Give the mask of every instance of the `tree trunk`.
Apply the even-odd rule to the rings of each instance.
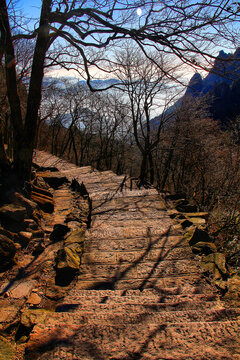
[[[148,154],[149,165],[150,171],[150,182],[153,186],[155,177],[154,166],[152,154],[150,151]]]
[[[46,53],[48,49],[49,43],[49,17],[51,10],[52,0],[43,0],[42,5],[39,28],[39,32],[37,38],[33,59],[32,69],[29,90],[24,130],[24,145],[21,150],[20,163],[19,165],[22,169],[23,174],[25,179],[29,179],[31,172],[32,156],[35,143],[39,106],[40,108],[42,82],[44,74],[44,64]]]
[[[1,41],[1,46],[5,55],[5,67],[6,79],[7,93],[10,109],[10,119],[13,130],[13,148],[14,164],[15,166],[18,158],[19,158],[22,145],[23,145],[23,126],[21,110],[20,101],[18,94],[17,88],[17,84],[16,67],[14,49],[9,22],[8,13],[6,4],[5,0],[0,0],[0,19]]]
[[[141,168],[140,173],[139,180],[140,178],[140,185],[144,184],[145,180],[146,182],[147,170],[147,154],[145,153],[143,153],[142,156]]]

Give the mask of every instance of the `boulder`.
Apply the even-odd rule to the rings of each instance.
[[[16,252],[16,248],[14,243],[12,240],[5,236],[0,234],[0,271],[4,271],[6,270],[14,264],[14,257]]]
[[[13,288],[10,289],[10,297],[16,299],[20,299],[28,297],[34,287],[36,286],[37,282],[36,280],[26,280],[22,282],[20,281],[16,284],[15,284]]]

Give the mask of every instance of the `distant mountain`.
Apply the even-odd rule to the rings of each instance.
[[[189,82],[187,89],[183,97],[178,100],[172,107],[168,109],[166,113],[169,114],[174,113],[174,109],[178,108],[183,102],[192,98],[200,97],[206,100],[208,112],[210,116],[219,121],[226,126],[230,119],[234,119],[240,112],[240,48],[238,48],[234,54],[228,54],[223,51],[220,51],[218,56],[215,61],[213,67],[204,79],[199,73],[195,73]],[[159,122],[160,117],[157,117],[152,120],[152,124],[156,127]]]
[[[208,107],[209,115],[223,124],[227,124],[228,121],[240,113],[240,103],[239,99],[240,91],[240,49],[237,49],[234,54],[227,54],[223,51],[220,52],[209,74],[203,79],[199,73],[194,74],[190,81],[187,89],[182,99],[182,101],[190,97],[205,97]]]
[[[87,82],[84,80],[79,80],[78,78],[70,77],[57,78],[55,77],[44,77],[43,84],[44,87],[49,87],[47,86],[53,85],[58,88],[60,89],[64,89],[66,87],[66,83],[70,84],[72,86],[80,85],[82,86],[86,86],[87,88]],[[103,89],[112,85],[118,84],[120,81],[117,79],[92,79],[91,82],[92,87],[96,89]]]

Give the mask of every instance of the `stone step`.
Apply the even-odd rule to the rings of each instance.
[[[169,311],[163,308],[162,304],[145,304],[141,305],[137,304],[122,304],[111,303],[86,305],[77,303],[75,304],[64,304],[57,307],[57,313],[63,313],[66,315],[65,319],[66,323],[71,321],[74,316],[74,321],[78,321],[79,324],[114,325],[135,324],[140,323],[163,324],[193,322],[231,321],[240,320],[240,309],[226,309],[222,307],[215,309],[209,309],[199,310],[193,309]],[[57,321],[58,321],[58,315],[50,315]]]
[[[123,210],[125,209],[114,210],[114,211],[97,210],[93,210],[91,214],[92,216],[92,225],[95,220],[95,219],[100,222],[104,222],[109,221],[107,222],[112,223],[119,222],[122,227],[122,223],[124,223],[130,221],[140,221],[142,220],[143,222],[151,220],[156,221],[161,221],[167,217],[167,214],[164,212],[160,212],[157,210],[151,210],[151,213],[148,208],[144,208],[140,210],[128,211]]]
[[[137,259],[135,263],[111,263],[110,261],[107,263],[84,263],[80,268],[79,273],[82,280],[87,279],[107,279],[112,278],[116,279],[129,278],[146,278],[150,276],[153,277],[159,277],[175,275],[177,273],[178,275],[195,273],[199,270],[197,266],[195,261],[188,259],[176,260],[161,260],[161,258],[156,262],[145,262],[142,256]]]
[[[125,310],[134,314],[141,314],[151,313],[152,315],[160,313],[164,317],[163,313],[168,311],[170,314],[181,311],[194,311],[198,312],[200,307],[203,311],[216,311],[220,315],[222,311],[222,315],[226,309],[219,301],[207,301],[204,299],[201,300],[196,298],[190,299],[192,298],[185,299],[163,296],[157,303],[152,299],[118,298],[114,299],[110,299],[106,296],[103,297],[92,299],[92,297],[79,298],[77,297],[64,299],[65,301],[59,304],[56,309],[57,312],[79,312],[83,315],[85,312],[89,313],[98,312],[99,316],[107,315],[109,311],[114,311],[123,317],[125,316],[129,317],[129,312],[127,315],[121,311]],[[238,311],[238,315],[234,311],[235,318],[239,318],[240,312],[240,308]],[[181,316],[184,315],[180,313],[177,315]],[[192,312],[191,316],[194,316]]]
[[[115,220],[111,218],[109,218],[109,220],[106,225],[106,221],[100,217],[94,218],[92,221],[92,227],[94,227],[100,231],[104,230],[107,228],[106,227],[111,230],[111,228],[131,228],[133,227],[137,229],[137,230],[141,229],[146,230],[144,229],[149,229],[156,228],[162,226],[163,223],[165,223],[169,226],[171,223],[168,216],[162,213],[161,215],[161,219],[149,218],[135,219],[137,218],[129,219],[121,219],[123,220],[117,219]]]
[[[208,283],[204,277],[199,275],[199,272],[194,272],[196,273],[181,275],[170,276],[160,277],[132,278],[108,279],[87,279],[83,280],[80,275],[75,286],[77,290],[93,289],[98,290],[119,290],[142,289],[155,289],[160,292],[165,289],[172,289],[177,294],[195,294],[208,293],[212,294],[214,292],[212,285]]]
[[[111,240],[116,239],[128,239],[141,238],[146,237],[146,239],[154,237],[160,237],[178,235],[181,228],[177,226],[173,226],[170,219],[169,221],[168,217],[164,222],[160,222],[157,227],[147,226],[138,228],[135,226],[124,227],[116,226],[115,227],[107,224],[102,224],[101,229],[97,228],[91,228],[90,232],[93,239],[107,239]]]
[[[156,199],[160,197],[155,189],[132,189],[134,190],[125,189],[122,191],[118,191],[117,193],[113,191],[107,191],[109,190],[103,191],[98,191],[102,188],[100,186],[100,189],[96,189],[96,192],[92,192],[91,194],[91,198],[95,201],[102,202],[113,198],[115,199],[120,198],[126,198],[124,199],[140,197],[143,202],[144,197],[153,196],[155,196],[155,200],[158,200]],[[88,189],[88,183],[86,180],[85,184]]]
[[[74,317],[75,314],[70,314],[63,313],[59,314],[55,314],[48,318],[47,323],[35,326],[33,331],[30,336],[27,350],[28,356],[24,359],[32,359],[31,353],[39,351],[40,357],[37,359],[44,360],[58,359],[65,360],[81,359],[121,360],[140,359],[147,360],[151,359],[186,360],[206,359],[211,360],[232,360],[239,359],[240,352],[239,339],[240,323],[236,321],[188,322],[178,322],[167,324],[143,323],[122,324],[110,325],[88,325],[79,323],[79,319]],[[43,348],[46,352],[41,356]]]
[[[177,294],[177,289],[173,288],[169,288],[158,291],[151,289],[144,289],[143,291],[137,290],[84,290],[78,291],[75,289],[71,290],[69,294],[64,298],[64,303],[77,303],[82,304],[95,303],[110,303],[115,302],[118,304],[122,303],[133,304],[146,304],[150,303],[167,305],[172,304],[178,305],[179,304],[187,304],[188,302],[197,307],[199,304],[206,305],[206,307],[215,306],[223,306],[222,302],[217,299],[216,294]]]
[[[114,264],[119,264],[124,262],[129,263],[136,263],[141,260],[148,262],[153,262],[165,260],[185,260],[187,255],[190,260],[195,259],[196,257],[188,246],[183,246],[172,249],[163,247],[158,249],[154,248],[146,249],[142,250],[122,251],[101,250],[101,252],[97,251],[93,251],[87,252],[86,249],[82,258],[81,264],[91,264],[93,263],[98,264],[100,263],[105,264],[110,263]]]
[[[146,253],[153,249],[166,249],[166,251],[180,247],[184,246],[188,246],[185,240],[180,236],[173,236],[166,233],[161,236],[152,236],[133,238],[130,237],[126,239],[120,237],[115,239],[102,238],[102,237],[98,240],[94,237],[91,230],[86,232],[85,237],[84,251],[87,252],[94,251],[92,252],[103,251],[127,251],[125,252],[134,251],[146,251]]]
[[[112,195],[115,195],[106,197],[106,201],[102,200],[94,200],[93,205],[93,211],[98,211],[97,209],[101,208],[101,212],[102,210],[108,211],[112,210],[114,212],[121,210],[130,211],[135,211],[144,209],[149,212],[152,210],[156,210],[160,211],[162,210],[166,211],[166,207],[165,204],[159,195],[153,195],[144,196],[140,194],[135,196],[133,191],[128,191],[128,197],[123,196],[122,191]]]

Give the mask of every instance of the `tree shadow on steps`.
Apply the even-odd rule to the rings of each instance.
[[[171,225],[166,232],[156,239],[152,239],[151,230],[148,226],[147,230],[147,234],[148,244],[141,255],[134,261],[122,269],[123,261],[119,261],[118,266],[114,274],[104,281],[95,283],[92,289],[99,290],[113,290],[117,289],[119,282],[125,279],[130,271],[146,260],[148,256],[153,249],[158,253],[156,260],[152,262],[152,266],[142,281],[140,285],[136,285],[135,289],[142,291],[148,285],[160,263],[165,260],[172,251],[182,245],[183,239],[178,240],[174,245],[170,246],[169,241],[169,237],[171,233],[172,227]],[[157,247],[160,242],[162,246]],[[161,279],[161,274],[157,276]],[[159,293],[161,290],[159,287],[158,289]]]

